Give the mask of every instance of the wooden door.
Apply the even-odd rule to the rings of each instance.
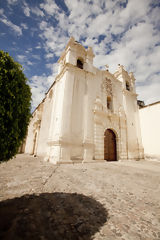
[[[104,137],[104,159],[108,161],[115,161],[117,160],[116,145],[116,137],[113,131],[109,129],[108,128],[105,132]]]

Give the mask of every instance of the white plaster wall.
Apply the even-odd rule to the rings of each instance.
[[[80,69],[76,69],[75,71],[76,71],[74,78],[73,90],[72,101],[72,106],[71,129],[71,142],[74,143],[74,147],[71,148],[71,158],[74,159],[83,159],[83,148],[82,148],[84,129],[84,123],[83,119],[84,113],[84,102],[85,82],[85,75],[84,71]]]
[[[66,75],[64,79],[65,82],[64,89],[60,89],[65,92],[64,93],[63,97],[64,97],[63,101],[62,118],[61,128],[62,132],[62,137],[64,141],[70,142],[71,124],[71,120],[72,114],[71,116],[72,110],[73,94],[74,78],[74,74],[72,74],[72,71],[68,71],[65,73]]]
[[[64,92],[65,84],[65,80],[66,76],[64,74],[61,79],[57,82],[56,83],[56,99],[55,108],[53,113],[54,117],[53,124],[52,122],[53,127],[51,135],[52,140],[60,140],[58,139],[62,137],[61,124],[62,126],[62,116],[63,104]]]
[[[96,97],[96,90],[95,90],[97,85],[95,77],[96,76],[89,73],[84,77],[86,77],[85,84],[85,90],[84,97],[85,95],[84,108],[85,108],[84,123],[85,128],[84,135],[84,140],[85,140],[93,144],[94,139],[93,141],[94,133],[93,135],[94,129],[94,118],[93,114],[94,108],[94,104]]]
[[[160,159],[160,116],[160,102],[150,105],[140,109],[139,111],[140,115],[140,122],[142,138],[142,142],[144,147],[144,152],[146,156],[151,157],[157,157]]]
[[[139,118],[138,113],[137,100],[135,92],[135,80],[132,72],[128,74],[124,69],[122,65],[120,65],[117,70],[114,74],[114,76],[118,78],[122,83],[123,91],[122,89],[123,95],[123,103],[122,110],[124,107],[124,113],[125,111],[127,129],[126,130],[126,140],[127,154],[127,158],[132,159],[138,159],[143,158],[143,149],[141,140],[141,136],[139,124]],[[130,91],[126,90],[126,82],[128,82],[130,86]],[[123,134],[124,136],[124,132],[123,130]]]
[[[37,132],[37,139],[38,141],[39,131],[39,127],[37,125],[37,121],[39,121],[41,117],[43,107],[42,107],[39,106],[35,111],[30,120],[30,123],[28,127],[28,131],[26,139],[25,149],[25,153],[32,154],[33,154],[34,142],[34,140],[36,132]],[[42,102],[41,105],[42,106]],[[37,147],[36,148],[37,150]]]
[[[65,123],[68,122],[67,115],[63,113],[67,113],[66,105],[67,99],[66,97],[69,91],[65,91],[67,82],[67,78],[66,74],[63,74],[60,79],[58,79],[55,85],[55,100],[52,106],[52,110],[49,134],[48,145],[48,151],[47,152],[49,161],[55,163],[59,161],[69,161],[70,159],[70,154],[68,151],[67,146],[65,142],[67,137],[64,130],[65,128]]]
[[[118,114],[120,113],[118,112],[123,110],[123,97],[122,90],[122,86],[121,82],[114,80],[113,82],[112,80],[113,96],[113,109],[114,113]]]
[[[31,118],[30,123],[28,127],[28,131],[26,139],[25,152],[25,153],[32,154],[33,152],[33,138],[34,140],[33,128],[34,118]]]
[[[128,158],[133,159],[138,159],[139,157],[139,143],[136,128],[137,130],[136,114],[137,116],[138,111],[136,97],[129,92],[130,91],[124,90],[126,91],[125,96],[126,104],[126,108],[127,126],[127,132],[128,154]]]
[[[38,156],[42,156],[44,157],[46,155],[48,146],[47,141],[48,143],[49,130],[49,126],[51,119],[51,110],[53,102],[54,94],[53,94],[51,98],[49,98],[48,94],[44,102],[43,112],[42,116],[40,129],[39,132],[38,141],[37,154]]]

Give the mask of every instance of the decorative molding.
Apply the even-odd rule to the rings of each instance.
[[[103,111],[95,109],[94,112],[94,114],[102,117],[108,117],[115,118],[119,118],[119,114],[115,113],[111,111],[106,111],[108,112],[104,111]]]
[[[135,93],[127,90],[125,89],[123,89],[123,94],[126,95],[130,95],[138,97],[137,96],[139,95]]]
[[[113,95],[112,86],[112,82],[109,78],[105,78],[102,83],[101,87],[102,91],[105,91],[107,95],[108,96],[112,96]]]

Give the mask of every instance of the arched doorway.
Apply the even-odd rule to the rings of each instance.
[[[116,143],[116,136],[114,132],[110,129],[107,129],[104,134],[104,160],[111,161],[116,161],[117,159]]]

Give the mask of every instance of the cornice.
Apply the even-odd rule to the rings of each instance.
[[[101,116],[102,117],[108,117],[111,118],[109,117],[114,118],[119,118],[120,117],[119,114],[118,114],[114,112],[109,111],[107,112],[99,110],[95,109],[97,110],[94,110],[94,114],[97,115]]]
[[[122,90],[124,91],[122,91],[124,95],[129,95],[136,96],[137,98],[138,94],[132,92],[125,89]]]
[[[47,144],[50,146],[70,146],[83,147],[90,148],[94,147],[94,144],[90,142],[87,141],[86,143],[85,141],[82,143],[76,143],[72,141],[72,142],[70,141],[59,139],[58,140],[48,139]]]

